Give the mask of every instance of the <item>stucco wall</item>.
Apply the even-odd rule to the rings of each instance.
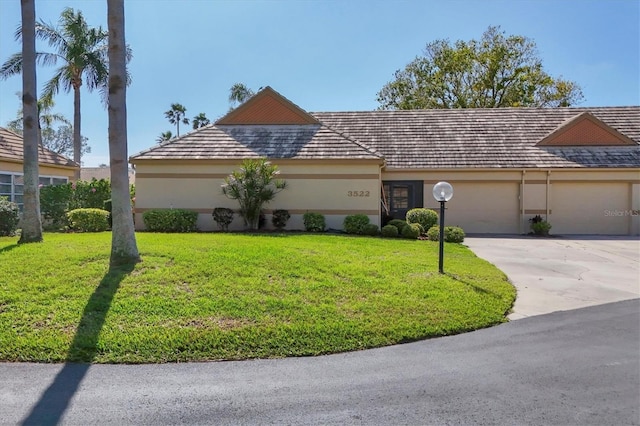
[[[66,177],[70,180],[72,179],[74,174],[74,170],[69,168],[65,168],[43,165],[39,165],[39,176],[45,176]],[[23,167],[22,163],[8,162],[0,160],[0,171],[3,171],[15,173],[23,173]]]
[[[454,186],[454,198],[447,204],[446,225],[461,225],[467,233],[526,233],[530,231],[529,218],[539,214],[553,225],[552,234],[566,235],[579,234],[640,235],[640,169],[591,170],[587,169],[537,170],[415,171],[385,170],[382,175],[383,181],[398,180],[424,180],[424,207],[438,209],[438,204],[431,195],[434,184],[442,180],[447,181]]]
[[[291,215],[286,229],[304,230],[302,215],[306,212],[316,212],[324,214],[328,228],[341,229],[344,218],[347,214],[367,213],[373,223],[379,224],[379,164],[372,162],[307,162],[303,161],[291,162],[274,162],[281,171],[280,178],[286,179],[288,187],[277,195],[273,201],[265,206],[267,214],[267,228],[271,227],[270,212],[275,209],[288,209]],[[217,226],[213,220],[211,213],[215,207],[225,207],[237,210],[238,202],[223,195],[221,189],[224,178],[239,167],[240,162],[141,162],[136,165],[136,225],[138,229],[145,229],[141,214],[146,210],[160,208],[182,208],[199,212],[198,229],[205,231],[215,230]],[[242,219],[237,214],[229,229],[239,230],[244,228]]]
[[[380,181],[424,181],[424,207],[438,209],[439,205],[432,197],[432,186],[439,181],[446,180],[454,186],[454,197],[447,205],[446,224],[463,226],[467,233],[497,233],[520,234],[529,232],[529,218],[539,214],[553,225],[552,233],[560,235],[581,234],[607,234],[640,235],[640,170],[619,169],[613,170],[469,170],[419,171],[383,170],[381,177],[379,165],[373,162],[322,162],[285,161],[277,163],[281,170],[281,177],[288,181],[288,189],[278,194],[274,201],[266,206],[268,227],[271,226],[269,213],[275,209],[288,209],[292,216],[286,229],[304,229],[302,215],[309,210],[325,214],[328,228],[341,229],[344,218],[347,214],[363,213],[369,215],[372,222],[379,225]],[[240,165],[235,162],[158,162],[137,163],[136,226],[143,230],[142,212],[155,208],[184,208],[200,212],[198,227],[205,231],[217,229],[210,214],[215,207],[238,208],[238,203],[223,196],[220,187],[224,178]],[[231,229],[243,229],[242,219],[237,215]]]

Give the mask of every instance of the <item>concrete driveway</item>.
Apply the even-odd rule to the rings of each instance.
[[[473,250],[477,256],[494,264],[506,274],[517,289],[518,295],[512,312],[509,316],[511,320],[537,315],[632,299],[640,297],[640,241],[639,237],[598,236],[539,238],[523,236],[505,237],[474,236],[465,238],[465,244]]]

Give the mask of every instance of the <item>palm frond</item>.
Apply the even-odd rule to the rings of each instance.
[[[36,52],[36,60],[38,64],[45,66],[56,65],[58,58],[66,62],[64,57],[58,54],[54,53]]]
[[[42,92],[41,97],[44,98],[51,98],[56,95],[59,91],[61,81],[64,78],[63,69],[58,69],[56,73],[45,85]]]
[[[45,23],[44,21],[40,20],[36,25],[35,29],[36,31],[36,38],[45,41],[52,47],[59,52],[66,52],[68,49],[68,45],[67,41],[57,29],[53,25]]]
[[[16,53],[11,56],[5,62],[0,68],[0,79],[6,79],[11,76],[21,73],[22,69],[22,53]]]
[[[22,26],[20,25],[18,25],[14,33],[14,39],[17,41],[21,40],[22,34]]]

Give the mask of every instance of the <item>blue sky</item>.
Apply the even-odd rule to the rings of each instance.
[[[392,78],[394,73],[420,54],[427,43],[437,39],[463,40],[478,39],[489,25],[499,25],[506,33],[526,36],[535,40],[546,71],[552,75],[575,81],[582,86],[586,100],[578,106],[615,106],[640,104],[640,0],[516,0],[362,1],[356,0],[298,1],[133,0],[126,0],[126,39],[135,54],[130,66],[133,81],[128,91],[129,155],[154,145],[160,132],[176,129],[163,116],[173,102],[184,104],[190,118],[203,111],[212,120],[227,113],[229,88],[238,81],[254,89],[269,85],[307,111],[371,110],[377,108],[376,93]],[[82,92],[82,134],[88,137],[92,152],[83,159],[85,167],[108,163],[107,114],[97,93]],[[55,24],[65,6],[81,10],[90,25],[106,27],[106,0],[36,0],[37,18]],[[12,35],[20,21],[19,0],[0,0],[0,62],[21,49]],[[21,78],[16,76],[0,82],[0,126],[15,118],[20,102],[15,93],[21,90]],[[59,94],[55,110],[71,119],[73,115],[72,95]],[[53,68],[40,68],[38,73],[39,88],[51,77]],[[40,43],[38,49],[44,51],[49,47]]]

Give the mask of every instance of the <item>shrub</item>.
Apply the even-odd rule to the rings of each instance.
[[[438,225],[435,225],[428,230],[426,234],[429,241],[439,241],[439,235],[440,229]]]
[[[71,229],[80,232],[102,232],[108,230],[108,223],[107,219],[109,212],[105,210],[92,208],[87,208],[85,209],[77,209],[69,211],[67,214]]]
[[[105,209],[105,204],[111,197],[111,192],[109,180],[104,179],[98,180],[94,179],[91,181],[80,181],[58,185],[45,186],[40,188],[40,206],[41,212],[44,218],[51,221],[51,228],[56,229],[61,229],[68,226],[67,212],[77,209],[88,208]],[[130,188],[130,194],[136,193],[133,184]]]
[[[552,225],[545,220],[539,215],[537,215],[529,219],[530,225],[534,235],[548,236]]]
[[[423,208],[416,208],[408,211],[406,215],[406,219],[407,223],[416,223],[420,224],[423,228],[425,232],[429,230],[432,226],[437,225],[438,219],[438,214],[434,211],[429,209]]]
[[[105,201],[111,198],[111,192],[110,181],[106,179],[95,180],[95,178],[90,181],[79,181],[67,184],[71,187],[72,195],[68,209],[71,210],[82,208],[90,208],[103,209]]]
[[[552,227],[550,223],[544,220],[535,223],[531,223],[531,228],[534,234],[537,235],[545,236],[549,236],[549,232],[551,228]]]
[[[287,209],[275,209],[272,214],[272,224],[276,229],[281,230],[285,228],[287,223],[290,218],[290,215]]]
[[[153,209],[143,213],[143,220],[147,230],[154,232],[193,232],[197,230],[196,224],[198,216],[198,212],[180,209]]]
[[[217,224],[220,230],[224,231],[228,231],[228,226],[232,223],[234,214],[233,210],[228,208],[214,208],[212,215],[214,220]]]
[[[462,243],[466,235],[461,227],[454,226],[446,226],[444,229],[444,238],[445,242],[454,243]],[[431,227],[427,233],[427,238],[432,241],[439,241],[439,235],[440,229],[438,225]]]
[[[465,234],[462,228],[455,226],[447,226],[444,233],[445,235],[445,242],[456,243],[462,243],[466,235]]]
[[[0,236],[13,236],[17,230],[18,225],[19,221],[19,210],[17,204],[11,202],[5,197],[0,197]]]
[[[317,213],[312,212],[308,212],[303,215],[303,221],[305,228],[306,232],[322,232],[325,230],[326,224],[324,215]]]
[[[395,226],[398,231],[398,234],[401,234],[402,230],[407,224],[408,223],[404,220],[398,219],[394,219],[390,221],[389,220],[388,225]]]
[[[40,203],[41,213],[45,219],[50,221],[51,229],[59,230],[68,226],[68,220],[66,215],[73,195],[71,184],[56,185],[46,186],[40,188]]]
[[[104,205],[103,209],[109,212],[109,214],[107,218],[108,224],[111,229],[112,225],[112,200],[110,199],[104,201]]]
[[[412,224],[408,224],[402,229],[401,234],[403,238],[412,239],[416,239],[420,236],[423,231],[423,229],[421,225],[416,223],[410,223]]]
[[[369,223],[371,224],[368,224],[363,228],[362,233],[363,235],[376,236],[379,234],[379,230],[377,225],[373,224]]]
[[[396,226],[388,224],[381,229],[382,236],[384,237],[391,238],[398,237],[399,233],[398,229]]]
[[[349,234],[363,234],[366,226],[370,224],[370,220],[368,216],[364,214],[355,214],[346,216],[343,223],[344,231]]]

